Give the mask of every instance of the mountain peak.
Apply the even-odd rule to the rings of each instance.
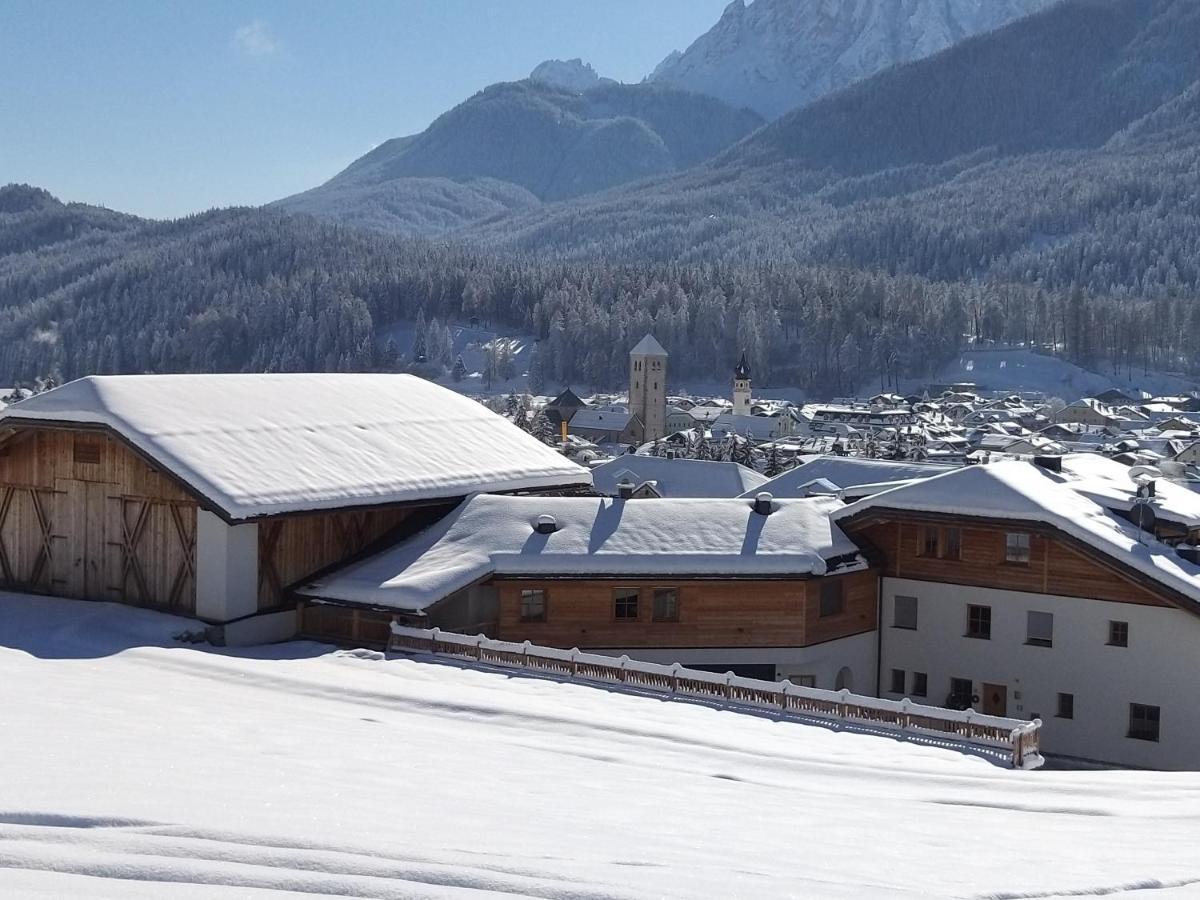
[[[604,83],[612,83],[612,79],[601,78],[592,66],[578,58],[567,60],[552,59],[544,61],[534,68],[530,75],[530,80],[561,88],[578,94]]]
[[[891,66],[929,56],[975,34],[988,31],[1049,6],[1058,0],[959,0],[933,3],[928,0],[753,0],[732,0],[715,26],[681,54],[677,52],[660,63],[648,80],[665,82],[716,97],[736,107],[748,107],[771,119]]]

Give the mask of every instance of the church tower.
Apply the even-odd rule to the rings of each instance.
[[[640,419],[643,424],[642,442],[656,440],[665,436],[667,352],[652,335],[647,334],[630,352],[629,411]]]
[[[751,415],[751,376],[744,350],[740,360],[735,368],[733,386],[733,415]]]

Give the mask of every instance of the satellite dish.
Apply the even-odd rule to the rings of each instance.
[[[1158,467],[1147,465],[1138,465],[1130,468],[1128,472],[1128,476],[1135,484],[1142,485],[1160,479],[1164,477],[1162,472]]]

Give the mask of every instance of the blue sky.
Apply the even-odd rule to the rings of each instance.
[[[489,83],[523,77],[542,59],[582,57],[605,76],[637,82],[672,49],[682,49],[716,22],[728,0],[262,0],[258,3],[215,0],[0,0],[0,183],[27,182],[47,188],[64,200],[85,201],[150,216],[177,216],[215,206],[262,203],[317,185],[382,140],[419,131],[438,115]]]

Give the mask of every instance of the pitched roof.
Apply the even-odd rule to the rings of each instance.
[[[907,481],[927,478],[953,471],[957,466],[825,455],[815,458],[783,473],[762,485],[758,490],[768,491],[777,497],[795,497],[804,495],[803,487],[816,480],[824,479],[842,489],[894,481]]]
[[[5,409],[0,415],[0,426],[18,426],[29,421],[106,426],[186,484],[231,520],[300,511],[459,497],[479,491],[521,490],[590,482],[590,474],[473,400],[413,376],[377,374],[263,374],[255,375],[179,375],[97,376],[80,379]]]
[[[1093,548],[1101,554],[1152,579],[1196,604],[1200,604],[1200,567],[1184,560],[1174,549],[1116,515],[1078,489],[1072,473],[1053,474],[1029,462],[1013,460],[983,465],[972,465],[857,501],[831,513],[835,522],[842,523],[876,509],[948,514],[971,518],[1007,519],[1045,524]]]
[[[621,432],[628,426],[633,417],[633,413],[584,408],[577,411],[569,421],[569,429],[585,429],[599,431]]]
[[[756,491],[767,479],[757,472],[735,462],[663,458],[643,455],[625,454],[592,469],[593,485],[598,492],[610,496],[617,495],[617,485],[627,476],[635,485],[654,480],[660,496],[670,498],[700,498],[735,497],[748,491]]]
[[[659,342],[650,334],[646,334],[634,347],[630,352],[630,356],[660,356],[665,357],[669,355]]]
[[[477,496],[468,499],[441,522],[390,549],[303,587],[300,592],[313,597],[406,610],[421,610],[491,575],[542,577],[551,575],[630,577],[717,576],[735,578],[801,577],[825,574],[835,560],[839,573],[867,567],[857,548],[828,517],[838,501],[826,498],[777,502],[771,515],[756,514],[750,501],[733,499],[670,499],[622,501],[608,498]],[[558,527],[553,534],[538,534],[533,526],[541,515],[553,515]]]

